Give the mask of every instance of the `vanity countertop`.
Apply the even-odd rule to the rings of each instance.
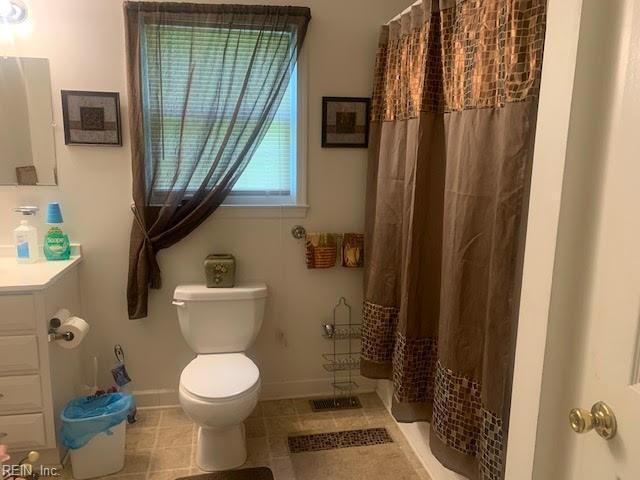
[[[15,257],[2,254],[6,253],[6,249],[0,246],[0,293],[21,292],[26,292],[42,290],[68,270],[76,267],[83,260],[79,246],[74,246],[77,248],[72,248],[72,255],[69,260],[57,261],[49,261],[42,259],[34,263],[24,264],[18,263]]]

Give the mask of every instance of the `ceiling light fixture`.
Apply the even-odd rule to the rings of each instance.
[[[9,25],[21,23],[27,18],[27,8],[22,0],[0,0],[0,25]]]

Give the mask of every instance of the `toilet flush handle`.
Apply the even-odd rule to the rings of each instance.
[[[172,300],[172,304],[175,306],[180,307],[184,307],[185,303],[186,302],[175,300],[176,299]]]

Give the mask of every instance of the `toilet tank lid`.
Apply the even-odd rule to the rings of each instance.
[[[175,288],[174,295],[174,300],[193,301],[209,301],[232,300],[255,299],[267,297],[268,291],[266,283],[256,282],[254,283],[242,283],[230,288],[208,288],[203,284],[180,285]]]

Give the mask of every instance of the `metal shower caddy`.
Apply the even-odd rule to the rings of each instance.
[[[352,323],[352,309],[345,297],[341,297],[333,310],[333,322],[323,326],[323,338],[332,341],[332,352],[323,354],[323,366],[331,375],[331,384],[333,388],[332,408],[357,408],[361,406],[358,398],[354,394],[359,385],[354,381],[354,371],[359,370],[360,362],[360,353],[359,348],[354,348],[354,342],[358,342],[361,336],[361,323]],[[339,315],[343,311],[347,313],[340,320]]]

